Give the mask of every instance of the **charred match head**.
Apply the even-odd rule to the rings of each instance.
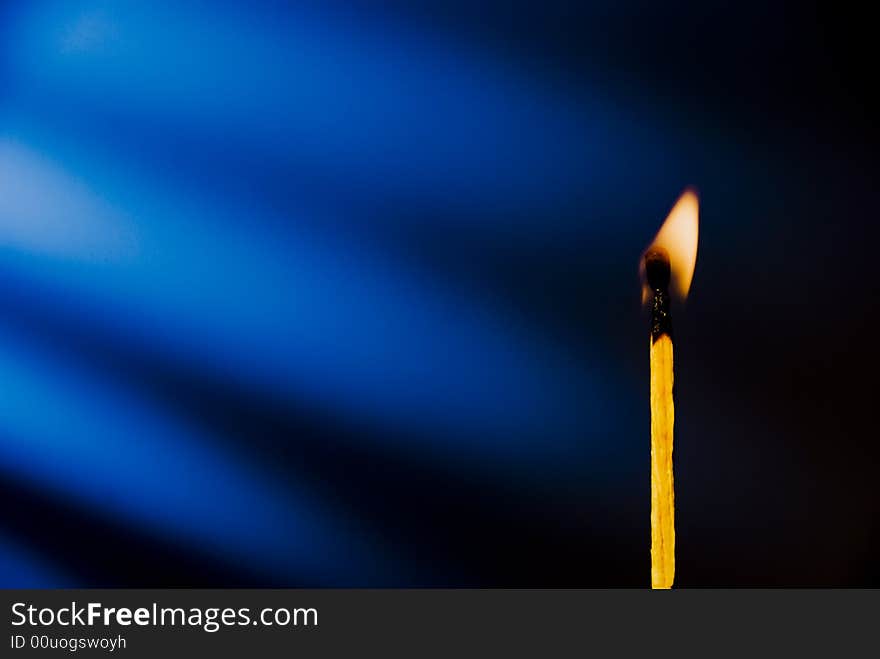
[[[672,339],[672,327],[670,311],[672,295],[683,301],[687,296],[693,274],[697,251],[699,202],[695,190],[687,189],[681,196],[667,217],[656,237],[644,253],[640,268],[642,279],[642,302],[651,304],[651,335],[654,342],[664,335]]]
[[[655,291],[664,291],[668,289],[670,281],[671,272],[669,255],[666,249],[656,246],[649,249],[644,256],[644,263],[646,280],[650,288]]]
[[[670,294],[676,299],[681,301],[687,298],[693,274],[697,255],[699,202],[695,191],[689,188],[685,190],[672,209],[654,239],[643,254],[639,267],[642,283],[642,304],[650,303],[654,293],[658,291]]]

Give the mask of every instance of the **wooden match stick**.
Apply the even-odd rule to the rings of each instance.
[[[667,589],[673,586],[675,567],[675,533],[673,467],[673,436],[674,416],[673,393],[674,378],[673,361],[673,338],[670,311],[670,289],[681,301],[687,297],[694,272],[698,246],[699,222],[699,200],[695,190],[689,187],[682,194],[670,212],[642,260],[643,282],[643,302],[652,301],[650,357],[651,453],[651,541],[652,589]]]
[[[673,585],[675,566],[674,486],[673,477],[673,432],[674,418],[673,387],[674,383],[672,331],[669,294],[670,270],[669,254],[663,248],[653,247],[645,254],[644,261],[647,283],[653,295],[651,325],[650,364],[651,446],[651,529],[652,589],[668,589]]]

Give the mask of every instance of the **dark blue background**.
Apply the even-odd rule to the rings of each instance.
[[[647,585],[649,566],[647,320],[639,307],[638,257],[682,189],[693,183],[702,197],[700,250],[689,305],[676,311],[678,585],[878,585],[880,499],[876,489],[877,137],[865,18],[806,3],[507,2],[381,3],[109,2],[80,0],[3,5],[0,83],[0,586],[374,585],[533,586]]]

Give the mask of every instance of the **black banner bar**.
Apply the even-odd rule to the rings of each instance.
[[[559,657],[679,655],[683,651],[697,651],[709,656],[734,653],[777,652],[786,657],[800,651],[827,652],[831,656],[854,656],[874,647],[880,591],[800,590],[747,591],[545,590],[10,590],[2,591],[7,633],[2,652],[3,657],[101,655],[131,657],[188,657],[223,656],[292,657],[379,656],[383,657],[454,656],[512,656]]]

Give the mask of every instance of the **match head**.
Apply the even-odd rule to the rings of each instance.
[[[669,254],[667,250],[661,247],[656,246],[649,249],[644,258],[645,275],[649,287],[653,290],[667,290],[670,282],[671,272]]]
[[[697,253],[699,226],[699,201],[696,193],[693,189],[687,188],[673,207],[660,229],[640,260],[640,271],[642,283],[642,304],[648,303],[652,297],[652,291],[667,290],[675,298],[682,301],[687,298],[694,271]]]

